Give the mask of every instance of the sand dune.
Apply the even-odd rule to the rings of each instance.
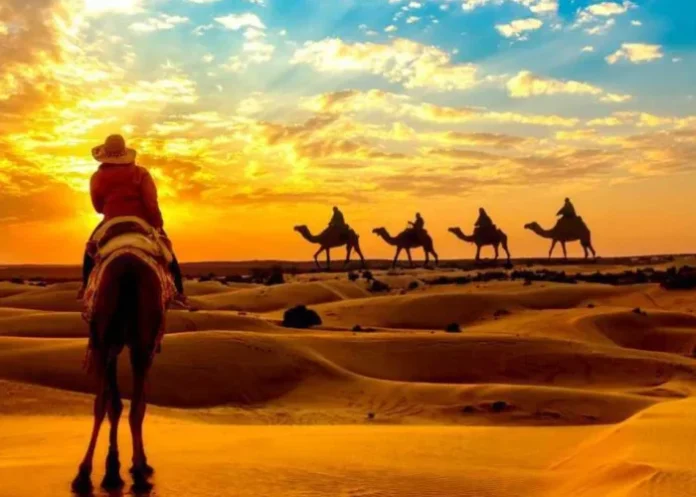
[[[471,274],[450,270],[374,271],[375,277],[390,289],[374,294],[365,278],[351,282],[345,274],[299,274],[276,286],[187,281],[185,286],[199,312],[169,312],[162,354],[157,355],[149,383],[151,407],[147,425],[149,455],[158,468],[156,484],[158,495],[280,495],[425,496],[429,495],[557,497],[688,495],[696,494],[696,474],[692,448],[696,433],[694,390],[696,383],[696,291],[667,291],[656,285],[613,286],[512,281],[465,284],[428,284],[437,278]],[[87,334],[75,296],[78,282],[44,286],[0,282],[0,399],[0,496],[44,495],[39,489],[26,490],[26,476],[40,469],[46,482],[62,486],[71,478],[89,429],[93,379],[81,369]],[[324,325],[310,330],[290,330],[277,325],[285,309],[303,303],[319,312]],[[127,354],[122,354],[119,371],[123,394],[131,393]],[[564,267],[568,272],[597,270],[591,264]],[[451,323],[459,324],[461,333],[444,332]]]
[[[192,303],[202,309],[215,310],[231,310],[255,312],[265,312],[284,309],[300,304],[309,305],[366,297],[370,294],[358,285],[345,279],[302,283],[293,283],[281,285],[238,290],[192,298]]]

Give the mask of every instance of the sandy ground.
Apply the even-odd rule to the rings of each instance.
[[[150,410],[145,423],[146,447],[155,472],[153,496],[530,496],[627,497],[696,495],[696,313],[696,291],[667,291],[654,284],[619,287],[591,284],[501,282],[436,285],[427,284],[439,271],[373,272],[391,290],[374,294],[366,280],[350,281],[345,273],[300,274],[277,286],[187,281],[187,290],[199,312],[170,312],[162,354],[157,356],[149,381]],[[70,495],[69,486],[89,437],[93,381],[81,369],[87,332],[74,299],[76,282],[40,286],[0,281],[0,496],[35,497]],[[304,303],[319,313],[324,324],[310,330],[293,330],[279,326],[285,308]],[[127,467],[131,452],[126,414],[120,434],[122,464]],[[95,461],[94,483],[101,481],[107,437],[104,429]],[[129,369],[125,356],[118,371],[124,394],[130,393]],[[567,266],[569,272],[597,270],[593,266]],[[602,271],[624,271],[625,265],[603,266]],[[460,334],[443,331],[451,323],[460,325]],[[442,270],[441,274],[454,277],[462,272]]]

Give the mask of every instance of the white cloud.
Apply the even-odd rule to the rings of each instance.
[[[520,71],[516,76],[510,79],[507,83],[507,87],[509,95],[514,98],[528,98],[533,96],[563,94],[582,94],[599,95],[603,93],[603,89],[587,83],[569,80],[567,81],[543,77],[536,75],[529,71]]]
[[[198,26],[193,30],[193,34],[197,36],[201,36],[207,31],[214,28],[214,24],[208,24],[206,25],[202,25]]]
[[[443,51],[436,47],[424,45],[407,39],[397,39],[388,44],[366,43],[348,43],[338,38],[329,38],[316,42],[307,42],[295,52],[291,60],[291,64],[306,64],[321,72],[333,73],[348,72],[364,72],[383,76],[389,81],[403,84],[407,88],[431,88],[442,90],[468,89],[478,84],[477,74],[478,68],[471,64],[453,64],[449,53]]]
[[[638,20],[632,20],[631,23],[631,25],[636,26],[642,26],[642,22]]]
[[[177,25],[189,22],[188,17],[176,16],[171,16],[164,14],[158,15],[160,16],[150,18],[144,21],[131,24],[129,27],[132,31],[143,33],[147,33],[156,31],[173,29]]]
[[[591,27],[585,29],[585,32],[591,35],[601,35],[607,33],[615,24],[617,22],[613,19],[609,19],[603,23],[597,24]]]
[[[630,101],[633,97],[627,94],[622,94],[608,93],[599,99],[603,102],[612,103],[624,103]]]
[[[519,4],[527,8],[532,12],[536,14],[552,14],[558,12],[558,0],[507,0]],[[505,0],[464,0],[462,4],[463,10],[469,12],[481,7],[491,4],[502,4]]]
[[[209,53],[203,56],[202,60],[207,63],[211,63],[215,58],[215,56],[214,55]]]
[[[222,17],[216,17],[215,21],[221,24],[227,29],[237,31],[243,28],[255,28],[263,31],[266,27],[259,17],[252,13],[244,13],[242,14],[232,14]]]
[[[394,25],[389,25],[383,30],[386,32],[394,32],[398,30],[398,28]]]
[[[408,24],[412,24],[418,22],[420,19],[420,17],[416,16],[410,16],[406,19],[406,23]]]
[[[625,1],[621,4],[612,2],[604,2],[591,5],[585,8],[583,12],[596,16],[602,16],[607,17],[622,14],[626,12],[631,8],[635,7],[635,4],[629,1]]]
[[[592,46],[586,46],[582,48],[581,52],[585,52],[590,53],[595,51],[594,47]]]
[[[142,0],[84,0],[84,12],[90,16],[98,16],[107,13],[134,14],[143,12]]]
[[[660,45],[636,43],[624,43],[619,50],[606,57],[606,61],[610,64],[616,64],[620,59],[625,59],[633,63],[640,63],[649,62],[663,57],[662,48]]]
[[[567,94],[572,95],[590,95],[598,97],[601,102],[610,103],[624,103],[632,99],[632,95],[624,94],[610,93],[599,87],[588,83],[570,80],[561,80],[539,76],[534,74],[529,71],[521,71],[507,82],[508,94],[514,98],[529,98],[534,96]]]
[[[543,26],[543,22],[541,20],[533,18],[528,18],[526,19],[521,19],[515,20],[508,24],[504,24],[496,25],[495,27],[501,35],[507,38],[515,37],[518,38],[522,38],[522,36],[525,32],[537,30]]]

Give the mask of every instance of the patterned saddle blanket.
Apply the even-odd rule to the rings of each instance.
[[[118,225],[118,229],[113,229],[116,225],[112,224],[102,231],[103,225],[95,234],[102,234],[91,239],[94,251],[95,267],[91,273],[84,293],[82,318],[88,323],[92,322],[97,304],[105,273],[110,264],[121,256],[127,254],[133,255],[148,265],[157,276],[160,286],[160,302],[162,314],[166,316],[166,311],[176,294],[176,290],[168,259],[160,244],[164,242],[153,239],[152,232],[148,233],[138,221],[135,228],[127,222]],[[158,335],[155,350],[159,350],[166,323],[163,318]],[[165,246],[167,253],[171,256],[171,251]],[[87,348],[91,348],[91,341]]]

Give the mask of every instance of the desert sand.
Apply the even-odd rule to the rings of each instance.
[[[627,497],[696,495],[696,291],[669,291],[656,284],[619,285],[508,281],[432,284],[434,278],[473,275],[479,271],[448,268],[435,270],[372,271],[389,289],[377,292],[364,277],[352,282],[346,273],[300,273],[277,285],[188,280],[185,285],[197,312],[171,311],[161,354],[156,356],[149,382],[149,408],[145,423],[145,440],[150,462],[155,468],[153,496],[316,496]],[[87,333],[75,295],[77,282],[18,282],[26,269],[0,268],[2,276],[16,280],[0,282],[0,497],[66,496],[90,434],[93,381],[82,369]],[[281,327],[284,310],[303,303],[321,315],[323,325],[304,330]],[[580,264],[555,267],[570,272],[620,272],[636,265],[627,259],[600,266]],[[104,428],[95,460],[94,484],[101,480],[108,436]],[[127,416],[121,421],[121,461],[126,467],[131,456]],[[129,368],[124,354],[119,373],[124,395],[129,394]],[[695,263],[687,258],[658,266]],[[41,267],[31,267],[31,278],[40,278]],[[445,327],[457,323],[460,333],[446,332]]]

